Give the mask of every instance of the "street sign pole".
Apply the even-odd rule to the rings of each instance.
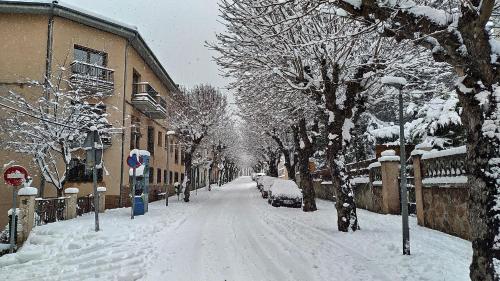
[[[13,190],[12,193],[12,207],[10,228],[9,239],[10,244],[10,248],[9,252],[13,254],[15,247],[16,243],[15,238],[17,230],[16,223],[16,214],[17,216],[16,207],[16,203],[17,187],[25,183],[29,176],[27,171],[24,167],[15,165],[6,169],[4,172],[4,180],[6,184],[12,186]]]
[[[16,213],[16,190],[17,192],[16,186],[12,186],[13,191],[12,194],[12,207],[11,218],[10,237],[10,248],[9,253],[13,253],[14,252],[15,244],[15,233],[17,228],[16,225],[16,219],[15,219],[17,214]]]
[[[97,189],[97,143],[99,138],[97,130],[93,130],[93,141],[92,152],[94,157],[93,174],[93,184],[94,202],[95,224],[95,231],[98,232],[99,230],[99,195]]]
[[[131,201],[132,199],[131,214],[131,219],[134,219],[135,201],[135,194],[136,176],[136,169],[137,168],[133,167],[132,188],[132,196]]]

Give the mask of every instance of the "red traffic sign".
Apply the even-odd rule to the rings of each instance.
[[[137,155],[136,154],[132,154],[134,155],[128,156],[127,161],[127,165],[131,168],[139,168],[142,164],[142,157],[139,157],[139,159],[137,159]]]
[[[13,186],[19,186],[23,184],[27,179],[28,177],[28,173],[26,169],[25,168],[21,166],[16,165],[10,167],[4,171],[4,180],[6,184]]]

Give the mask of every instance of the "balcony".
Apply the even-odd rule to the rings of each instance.
[[[166,106],[166,102],[152,86],[147,82],[142,82],[140,83],[135,83],[133,88],[132,105],[142,112],[148,116],[153,119],[165,119],[167,116]]]
[[[82,92],[92,94],[99,94],[108,96],[113,94],[114,86],[114,70],[106,68],[102,66],[91,64],[85,62],[79,61],[75,61],[71,63],[72,74],[70,77],[70,81],[71,85],[75,88],[79,88]]]

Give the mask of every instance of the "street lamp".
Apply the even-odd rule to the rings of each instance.
[[[166,187],[165,195],[166,199],[166,206],[168,206],[169,200],[168,201],[169,196],[168,185],[170,182],[170,175],[169,160],[170,154],[169,156],[170,145],[170,141],[169,139],[171,135],[175,135],[175,131],[167,131],[166,136],[167,134],[167,148],[166,161],[167,171],[166,182],[167,180]]]
[[[409,235],[408,212],[408,203],[406,169],[406,162],[405,141],[404,128],[403,107],[403,98],[402,89],[407,83],[406,79],[401,77],[389,77],[387,76],[382,78],[382,83],[388,86],[394,87],[398,90],[399,110],[399,118],[400,140],[400,181],[401,207],[402,221],[403,243],[403,255],[410,255],[410,239]]]

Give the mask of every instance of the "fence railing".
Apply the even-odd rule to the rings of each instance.
[[[83,214],[88,213],[94,211],[94,201],[93,196],[88,195],[88,196],[81,197],[77,198],[77,214],[78,216],[82,216]]]
[[[369,170],[369,174],[370,182],[374,185],[378,186],[382,185],[382,173],[381,166],[379,165],[371,165],[370,169]]]
[[[71,63],[72,76],[70,78],[71,83],[80,86],[85,89],[93,91],[112,91],[114,88],[114,70],[106,68],[102,66],[91,64],[85,62],[79,61],[75,61]]]
[[[67,202],[64,202],[70,198],[68,197],[61,197],[57,198],[35,198],[35,225],[42,225],[54,222],[65,219],[66,213],[65,207]]]
[[[431,152],[427,153],[422,156],[422,178],[434,178],[453,177],[466,176],[466,151],[465,147],[459,147],[457,148],[435,152]]]
[[[352,178],[359,177],[368,177],[370,173],[369,165],[377,161],[376,157],[371,159],[369,159],[353,163],[346,164],[346,168]]]

